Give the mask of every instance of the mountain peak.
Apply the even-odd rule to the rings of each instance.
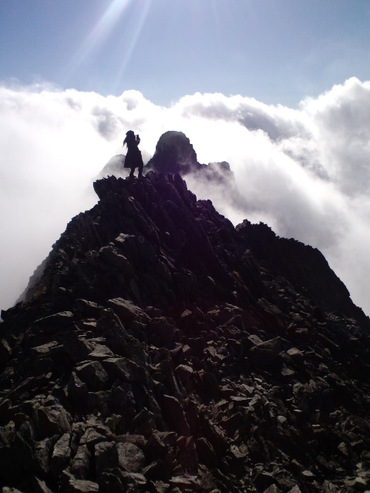
[[[161,135],[161,136],[157,143],[155,153],[148,166],[162,173],[175,173],[186,174],[199,167],[197,160],[197,156],[191,143],[187,136],[183,132],[175,131],[168,131]]]
[[[198,200],[179,174],[150,171],[142,179],[125,179],[112,176],[94,182],[94,189],[100,201],[91,209],[73,218],[29,284],[21,303],[2,313],[0,352],[0,484],[25,491],[48,492],[164,492],[199,491],[316,493],[320,491],[352,491],[369,486],[368,472],[370,436],[367,421],[369,409],[369,319],[353,304],[346,289],[319,251],[293,240],[280,239],[266,224],[253,225],[247,220],[236,227],[215,209],[210,200]]]

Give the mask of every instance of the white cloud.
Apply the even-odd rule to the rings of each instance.
[[[240,197],[228,197],[219,190],[201,189],[198,182],[188,178],[188,184],[200,198],[210,197],[218,209],[236,223],[246,218],[254,222],[265,221],[281,236],[292,237],[321,249],[336,272],[346,284],[357,304],[370,314],[370,279],[364,273],[370,270],[367,248],[370,237],[370,124],[370,83],[352,78],[316,98],[303,101],[299,109],[267,105],[248,97],[197,93],[191,96],[185,96],[168,108],[155,105],[134,89],[117,97],[46,87],[0,87],[0,265],[1,272],[0,308],[11,306],[24,288],[30,275],[46,255],[72,216],[97,202],[90,183],[113,155],[120,153],[124,134],[130,127],[141,134],[143,155],[151,155],[160,136],[166,130],[180,130],[188,136],[201,162],[228,161],[235,175]]]

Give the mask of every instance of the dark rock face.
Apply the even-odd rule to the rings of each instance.
[[[160,138],[157,143],[155,153],[148,166],[161,173],[177,173],[186,174],[199,167],[196,153],[190,141],[183,132],[173,131],[166,131]]]
[[[229,164],[225,161],[202,164],[198,162],[196,153],[189,139],[183,132],[173,131],[166,131],[160,138],[157,143],[155,153],[153,157],[147,164],[146,169],[165,174],[171,173],[185,176],[191,173],[195,175],[197,180],[201,180],[205,184],[212,182],[213,186],[221,185],[226,188],[229,193],[236,193],[236,189],[234,186],[235,180]]]
[[[93,209],[74,218],[28,286],[23,302],[1,314],[4,320],[0,325],[0,485],[26,492],[110,492],[255,492],[270,493],[353,492],[370,490],[369,363],[369,319],[351,302],[347,290],[318,251],[292,240],[279,239],[266,225],[241,224],[236,228],[215,210],[210,201],[197,201],[180,176],[148,173],[143,180],[103,179],[93,185],[100,201]]]

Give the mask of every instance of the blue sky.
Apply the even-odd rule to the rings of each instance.
[[[184,95],[199,92],[219,92],[226,95],[237,94],[246,95],[268,103],[295,106],[306,96],[315,96],[352,76],[365,80],[370,79],[370,3],[361,0],[0,0],[0,80],[8,82],[15,78],[21,84],[46,81],[61,87],[117,95],[128,89],[139,90],[149,99],[158,104],[167,105]]]

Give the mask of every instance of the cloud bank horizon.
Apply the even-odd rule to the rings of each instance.
[[[133,129],[141,135],[141,150],[148,160],[153,153],[159,137],[167,130],[178,130],[186,134],[195,149],[199,162],[228,161],[234,174],[240,198],[236,201],[215,189],[202,189],[189,176],[188,186],[198,197],[211,199],[218,210],[236,224],[246,218],[252,222],[265,222],[280,236],[296,239],[321,250],[336,273],[346,285],[354,302],[370,314],[370,260],[367,252],[370,238],[370,83],[353,77],[314,98],[306,98],[294,109],[281,105],[270,105],[242,95],[229,96],[219,93],[196,93],[184,96],[168,106],[155,105],[137,90],[128,90],[117,96],[104,96],[98,93],[59,88],[46,84],[28,86],[0,84],[0,226],[2,233],[0,241],[0,308],[5,309],[13,305],[26,286],[29,278],[48,253],[73,216],[93,206],[98,201],[92,190],[92,183],[112,156],[123,152],[122,141],[127,129]]]

